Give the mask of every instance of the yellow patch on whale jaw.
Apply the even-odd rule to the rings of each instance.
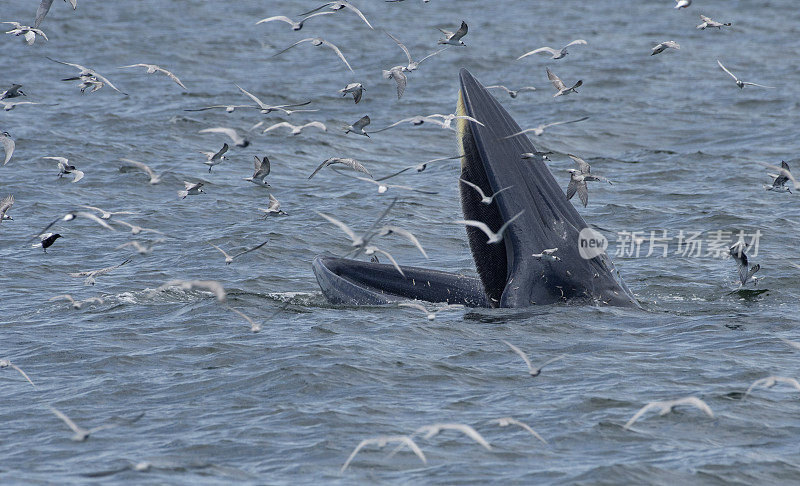
[[[456,133],[459,135],[457,139],[459,154],[464,154],[464,138],[468,133],[469,121],[465,119],[459,118],[454,121],[456,125]],[[458,116],[466,116],[466,111],[463,94],[463,90],[459,90],[456,110],[455,113]],[[466,157],[461,157],[461,166],[463,170],[466,161]]]

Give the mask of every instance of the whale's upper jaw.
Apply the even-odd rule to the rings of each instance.
[[[483,205],[474,190],[462,184],[460,188],[462,207],[466,219],[482,220],[494,231],[516,214],[523,212],[508,228],[501,244],[489,245],[482,231],[467,227],[468,239],[478,271],[491,304],[498,307],[524,307],[570,300],[586,300],[609,305],[638,306],[637,302],[616,271],[610,259],[605,253],[590,259],[584,259],[579,252],[578,233],[588,225],[568,200],[543,160],[521,159],[520,154],[536,150],[526,135],[502,139],[522,129],[497,101],[466,69],[461,69],[457,114],[471,116],[484,124],[459,119],[457,125],[462,153],[462,178],[478,185],[487,195],[511,186],[490,205]],[[557,246],[559,261],[539,259],[530,256]]]

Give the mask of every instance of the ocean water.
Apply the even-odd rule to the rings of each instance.
[[[0,355],[22,368],[37,385],[33,387],[11,368],[0,369],[0,481],[4,484],[70,484],[100,482],[147,484],[422,484],[621,484],[783,484],[800,481],[798,391],[784,385],[742,396],[753,381],[771,375],[798,377],[798,353],[780,338],[798,340],[798,271],[786,262],[800,262],[796,196],[762,190],[771,181],[757,161],[796,165],[800,61],[793,43],[800,30],[800,13],[791,1],[698,0],[687,10],[675,11],[670,0],[584,2],[438,0],[358,1],[373,30],[348,11],[309,20],[299,33],[280,23],[254,25],[261,18],[281,14],[293,17],[318,5],[315,1],[79,1],[77,11],[57,0],[42,25],[50,41],[28,46],[15,36],[0,36],[4,62],[0,85],[22,83],[32,105],[0,113],[0,126],[17,140],[15,156],[0,172],[0,197],[13,193],[17,202],[0,228]],[[432,322],[411,309],[333,307],[322,297],[309,264],[318,253],[346,254],[349,240],[313,212],[332,213],[358,230],[365,229],[395,195],[400,198],[387,219],[416,233],[431,258],[427,261],[405,240],[385,239],[384,245],[401,263],[467,273],[475,272],[460,219],[457,160],[394,179],[435,195],[390,190],[381,196],[373,185],[325,171],[306,179],[319,162],[332,156],[355,157],[378,176],[433,158],[456,155],[454,133],[431,125],[398,127],[367,138],[344,134],[338,127],[369,113],[374,130],[408,116],[454,111],[461,66],[485,83],[538,88],[515,99],[496,94],[522,127],[589,116],[586,122],[552,127],[532,142],[555,153],[549,167],[567,185],[568,152],[582,156],[615,185],[591,184],[589,206],[578,211],[610,240],[609,253],[643,310],[561,305],[526,309],[445,309]],[[132,239],[152,242],[160,235],[111,232],[81,218],[55,227],[63,237],[45,253],[26,242],[49,222],[82,204],[135,213],[116,217],[166,234],[149,256],[114,248]],[[416,440],[428,459],[424,464],[410,452],[366,447],[342,474],[339,469],[362,438],[402,434],[439,421],[470,424],[492,445],[491,452],[456,431]],[[328,133],[310,130],[296,137],[252,132],[248,148],[232,147],[225,162],[209,173],[198,150],[217,150],[227,138],[197,131],[223,125],[244,132],[260,121],[272,123],[324,121]],[[440,27],[455,30],[463,18],[471,28],[464,42],[422,63],[401,100],[379,71],[404,62],[403,53],[381,30],[397,35],[418,59],[435,49]],[[758,236],[759,294],[735,292],[736,265],[713,255],[713,234]],[[310,101],[311,113],[260,115],[256,110],[185,112],[201,106],[247,102],[234,83],[275,104]],[[714,419],[691,407],[667,415],[647,414],[628,431],[622,426],[647,402],[693,395],[712,408]],[[107,88],[87,95],[65,81],[75,71],[44,56],[94,67],[130,97]],[[219,280],[229,293],[225,306],[203,291],[157,290],[173,278]],[[301,45],[275,58],[271,55],[301,38],[319,36],[338,44],[354,69],[351,74],[329,49]],[[578,37],[589,41],[560,60],[517,56],[541,45],[560,46]],[[37,1],[3,0],[1,19],[32,23]],[[85,428],[117,424],[79,443],[47,406],[55,406]],[[273,161],[268,191],[241,180],[251,174],[254,154]],[[164,77],[116,67],[143,61],[175,71],[189,89],[185,92]],[[544,71],[547,65],[568,83],[583,79],[580,93],[554,99]],[[535,362],[565,354],[534,379],[503,339],[523,348]],[[166,176],[152,187],[141,172],[120,172],[121,158],[140,160]],[[42,156],[65,156],[87,175],[75,185]],[[89,285],[67,274],[117,265],[132,256],[132,261]],[[499,427],[490,421],[508,415],[527,423],[548,441],[545,445],[518,427]],[[77,310],[49,298],[65,293],[104,300]],[[777,87],[740,89],[715,63],[718,58],[742,79]],[[234,253],[269,239],[269,244],[228,264],[209,242]],[[269,191],[278,198],[288,216],[261,220]],[[204,180],[206,194],[177,199],[183,180]],[[734,24],[729,29],[696,31],[700,13]],[[368,88],[361,104],[336,92],[355,80]],[[700,255],[677,246],[680,233],[700,233]],[[648,257],[651,233],[671,238],[666,258],[658,248]],[[677,40],[682,49],[650,57],[650,48],[664,40]],[[242,311],[264,327],[259,334],[227,307]],[[638,257],[623,237],[634,232],[642,242]]]

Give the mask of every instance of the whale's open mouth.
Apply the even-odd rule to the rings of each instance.
[[[467,70],[461,69],[457,114],[472,117],[480,123],[464,119],[457,119],[458,142],[463,155],[461,178],[478,186],[487,196],[504,189],[489,205],[483,203],[477,191],[459,182],[464,219],[481,221],[495,232],[506,222],[521,213],[508,227],[501,242],[491,245],[485,233],[479,229],[467,226],[467,237],[480,279],[419,268],[403,267],[404,277],[390,265],[361,262],[331,257],[316,257],[313,268],[325,296],[332,302],[354,304],[379,304],[404,299],[412,299],[495,307],[523,307],[569,301],[624,306],[639,306],[617,273],[609,257],[601,250],[588,255],[580,251],[581,231],[587,229],[587,224],[568,200],[542,159],[521,159],[521,153],[537,152],[527,136],[506,137],[522,130],[504,108]],[[555,248],[554,259],[533,256]]]

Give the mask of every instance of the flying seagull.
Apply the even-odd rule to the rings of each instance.
[[[660,417],[673,411],[674,407],[684,405],[692,406],[702,411],[711,418],[715,417],[710,407],[702,400],[693,396],[672,400],[650,402],[639,410],[624,426],[623,429],[626,430],[642,416],[651,409],[658,409]]]
[[[760,270],[760,264],[749,266],[748,257],[745,252],[748,246],[747,244],[740,240],[729,248],[729,255],[736,261],[738,269],[738,274],[741,287],[752,281],[756,284],[758,279],[754,277],[754,274]]]
[[[759,379],[752,383],[745,393],[744,397],[748,396],[754,388],[758,387],[771,388],[779,383],[790,385],[797,390],[800,391],[800,383],[797,379],[779,376],[770,376],[765,378]]]
[[[56,161],[59,172],[58,177],[60,178],[65,175],[72,174],[73,178],[72,182],[75,183],[81,180],[84,176],[84,172],[79,170],[73,165],[70,164],[67,158],[63,157],[46,156],[42,159],[47,159]]]
[[[765,88],[769,89],[773,89],[774,87],[767,86],[755,83],[749,82],[744,82],[740,80],[717,59],[717,62],[721,69],[722,69],[735,80],[737,86],[742,89],[746,86],[753,86]]]
[[[139,64],[134,64],[120,67],[119,69],[122,69],[138,67],[144,67],[147,74],[162,73],[165,75],[179,86],[185,90],[187,89],[178,77],[171,72],[159,66],[154,64],[138,63]]]
[[[509,189],[514,186],[509,186],[501,189],[497,191],[491,196],[486,196],[482,190],[479,186],[462,178],[463,179],[459,179],[460,182],[465,184],[473,189],[478,193],[481,198],[481,203],[488,205],[492,203],[497,196],[504,191]]]
[[[551,71],[548,66],[546,70],[549,79],[557,91],[558,92],[552,96],[556,97],[569,94],[571,92],[578,93],[576,89],[583,84],[583,80],[578,80],[572,87],[568,88],[566,86],[560,78]]]
[[[466,44],[461,40],[468,32],[468,26],[465,21],[462,20],[460,28],[455,32],[448,31],[443,29],[439,29],[445,37],[445,39],[439,39],[437,44],[443,45],[466,46]]]
[[[22,84],[12,84],[11,87],[1,93],[0,94],[0,100],[8,99],[23,96],[27,96],[26,93],[21,90]]]
[[[308,105],[311,101],[300,103],[280,105],[271,106],[264,103],[257,97],[251,93],[237,85],[236,86],[237,88],[254,102],[256,103],[258,109],[260,109],[262,114],[268,114],[274,111],[284,111],[287,115],[291,114],[292,110],[287,110],[286,108],[296,107]],[[226,106],[226,110],[230,113],[234,109],[228,110]],[[247,106],[233,106],[236,107],[249,107]],[[194,110],[196,111],[201,111],[202,110]]]
[[[364,87],[361,83],[350,83],[344,88],[339,90],[343,97],[344,97],[349,93],[353,95],[354,102],[357,104],[362,99],[363,93],[366,89]]]
[[[103,430],[109,429],[118,426],[115,424],[107,424],[88,429],[84,429],[76,424],[66,415],[54,407],[50,406],[50,411],[63,421],[74,433],[72,440],[80,442],[84,441],[89,438],[91,434]]]
[[[22,35],[25,41],[28,45],[32,45],[35,43],[36,35],[43,37],[47,42],[48,39],[45,33],[41,30],[37,28],[24,25],[18,22],[7,21],[0,23],[9,24],[13,26],[12,30],[5,32],[8,34],[18,36]]]
[[[330,1],[316,8],[300,15],[305,16],[310,16],[312,13],[327,7],[331,11],[335,12],[345,8],[350,10],[359,16],[361,20],[363,20],[370,29],[374,29],[372,26],[360,10],[347,1]]]
[[[213,166],[221,164],[225,159],[225,154],[229,148],[228,144],[224,143],[222,148],[218,152],[204,151],[199,151],[199,153],[203,154],[207,157],[207,161],[203,163],[209,166],[209,174],[212,170]]]
[[[502,138],[506,139],[518,136],[524,134],[528,133],[532,133],[536,136],[541,136],[546,128],[559,125],[568,124],[585,121],[590,117],[586,116],[578,119],[572,120],[549,123],[545,124],[541,124],[536,127],[527,129],[514,133]]]
[[[415,431],[415,435],[420,434],[424,434],[425,439],[429,439],[445,430],[453,430],[461,432],[488,450],[492,450],[491,446],[475,429],[468,425],[457,423],[438,423],[421,427]]]
[[[222,253],[225,258],[225,264],[230,265],[234,259],[238,258],[238,257],[256,250],[262,247],[270,241],[268,240],[254,247],[240,252],[232,256],[230,255],[218,246],[214,244],[209,242],[209,246],[210,245],[217,250]]]
[[[570,182],[569,182],[566,195],[568,200],[572,198],[577,191],[577,193],[585,208],[588,203],[588,190],[587,181],[603,181],[612,184],[612,182],[604,177],[591,174],[591,168],[589,164],[579,157],[569,154],[567,154],[575,163],[578,169],[568,169],[570,176]]]
[[[548,156],[554,153],[551,151],[535,151],[533,152],[527,152],[520,154],[521,159],[536,159],[541,158],[544,160],[550,160]]]
[[[325,45],[334,51],[339,57],[343,61],[350,71],[354,71],[341,51],[337,46],[330,42],[321,38],[317,37],[315,38],[306,38],[296,42],[288,47],[277,53],[273,55],[273,57],[277,56],[298,45],[305,42],[310,42],[312,45],[317,46]]]
[[[128,258],[120,264],[103,268],[96,270],[74,272],[67,274],[71,277],[76,278],[86,277],[84,283],[86,285],[94,285],[96,282],[96,278],[102,275],[104,275],[130,262],[132,258]]]
[[[504,232],[512,222],[524,213],[524,210],[518,213],[504,223],[496,233],[492,232],[490,228],[484,223],[480,221],[470,220],[458,220],[454,222],[457,224],[463,224],[467,226],[474,227],[482,231],[488,237],[487,244],[496,244],[502,241]]]
[[[13,195],[10,195],[0,200],[0,224],[4,220],[13,220],[13,217],[7,213],[13,205],[15,201]]]
[[[178,194],[181,199],[185,199],[189,195],[197,195],[205,192],[201,189],[204,184],[203,182],[198,182],[194,183],[192,182],[184,181],[184,190],[178,191]]]
[[[543,52],[550,54],[552,60],[563,59],[568,53],[567,48],[573,45],[586,45],[588,41],[581,39],[577,39],[572,41],[565,46],[560,49],[554,49],[550,47],[546,46],[538,48],[534,50],[528,52],[518,57],[516,60],[519,60],[525,57],[535,54]]]
[[[370,177],[372,177],[371,173],[359,162],[351,158],[332,157],[322,162],[312,173],[308,178],[309,180],[315,176],[322,168],[335,164],[339,165],[343,165],[355,171],[361,172],[368,175]]]
[[[244,148],[250,145],[250,141],[243,137],[239,135],[235,129],[224,127],[217,127],[213,128],[209,128],[205,129],[199,131],[199,133],[220,133],[229,137],[234,144],[238,147]]]
[[[670,48],[676,50],[680,50],[680,46],[676,41],[669,41],[661,42],[651,49],[651,56],[659,54]]]
[[[792,181],[793,185],[796,190],[800,190],[800,182],[797,181],[791,172],[788,165],[785,161],[782,161],[780,167],[774,165],[761,162],[755,162],[769,169],[771,169],[777,172],[777,174],[772,174],[775,176],[776,182],[780,179],[782,183],[785,183],[782,178],[786,178],[787,181]]]
[[[231,307],[227,307],[232,311],[244,319],[250,324],[251,328],[251,332],[260,332],[262,328],[261,324],[256,322],[248,316],[242,312],[238,310]]]
[[[265,213],[263,218],[266,219],[273,215],[284,215],[288,214],[281,210],[281,203],[271,194],[269,194],[269,203],[267,209],[261,208],[256,208],[264,213]]]
[[[63,81],[80,80],[84,81],[96,78],[100,82],[107,85],[122,94],[127,96],[127,93],[121,91],[115,86],[105,77],[93,69],[77,64],[56,60],[46,56],[46,58],[54,62],[72,67],[80,71],[80,72],[77,76],[63,79]]]
[[[547,365],[560,360],[567,356],[563,354],[547,360],[537,367],[534,367],[529,357],[521,349],[514,345],[504,340],[502,341],[508,346],[518,355],[523,359],[527,366],[529,371],[530,375],[534,377],[538,376],[543,368]]]
[[[124,171],[128,168],[135,168],[140,170],[147,174],[150,179],[149,182],[151,185],[158,184],[162,179],[163,174],[161,175],[156,174],[150,167],[143,163],[129,159],[123,158],[121,161],[129,164],[120,168],[121,171]]]
[[[360,442],[347,459],[340,470],[340,472],[344,472],[358,453],[360,451],[365,447],[370,445],[374,445],[380,448],[384,447],[390,443],[400,443],[400,447],[407,446],[423,463],[427,463],[425,455],[411,437],[404,435],[398,436],[384,436],[373,438],[365,439]]]
[[[317,121],[313,121],[302,125],[294,125],[288,122],[282,122],[274,124],[269,127],[264,129],[262,133],[266,133],[276,129],[285,127],[289,129],[291,135],[298,135],[306,128],[312,127],[317,128],[323,131],[327,132],[327,127],[321,122]]]
[[[407,77],[404,71],[404,66],[396,66],[386,70],[382,70],[382,77],[385,79],[392,79],[396,82],[397,98],[400,99],[404,93],[407,83]]]
[[[438,54],[444,51],[447,47],[438,50],[430,54],[423,58],[419,61],[413,61],[412,57],[407,47],[389,32],[385,32],[403,51],[407,57],[408,63],[406,66],[402,67],[403,71],[411,72],[419,68],[420,64],[429,58]]]
[[[274,16],[262,19],[256,22],[256,25],[276,21],[281,21],[286,23],[290,25],[294,31],[298,31],[302,29],[306,21],[314,17],[322,15],[327,15],[334,14],[334,11],[327,11],[325,12],[321,12],[315,13],[304,18],[298,22],[293,21],[291,18],[282,15]]]
[[[525,86],[515,90],[512,90],[503,85],[494,85],[490,86],[487,86],[486,89],[500,89],[504,91],[513,99],[518,97],[519,93],[529,91],[536,91],[536,88],[532,86]]]
[[[700,17],[702,21],[696,28],[700,30],[704,30],[709,27],[716,27],[721,30],[722,26],[731,26],[732,24],[731,22],[723,23],[714,20],[704,15],[700,14]]]
[[[785,191],[792,193],[791,189],[785,185],[790,181],[791,174],[789,166],[785,161],[781,161],[781,170],[779,174],[769,174],[773,179],[772,185],[764,185],[764,188],[769,191]]]
[[[254,156],[254,172],[252,177],[244,178],[244,180],[248,181],[260,186],[266,187],[270,187],[269,183],[265,179],[267,175],[269,175],[271,169],[271,165],[267,155],[260,159],[258,156]]]
[[[104,220],[110,219],[115,215],[130,215],[135,213],[128,211],[109,212],[98,207],[83,205],[81,207],[100,213],[100,218]]]
[[[345,125],[343,128],[346,134],[352,132],[361,135],[363,135],[369,138],[369,134],[363,128],[370,124],[371,120],[369,116],[365,115],[357,121],[351,125]]]

